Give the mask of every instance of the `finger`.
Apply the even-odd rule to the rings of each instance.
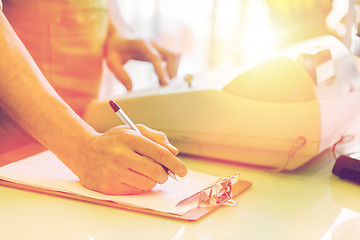
[[[130,169],[147,177],[156,182],[161,184],[166,182],[168,178],[167,174],[161,165],[149,158],[144,156],[142,156],[134,152],[131,156],[131,164]]]
[[[113,167],[112,169],[108,169],[109,173],[108,178],[106,185],[110,187],[115,186],[117,186],[118,183],[122,183],[130,186],[136,188],[143,190],[149,190],[155,187],[157,183],[153,180],[137,172],[130,170],[131,169],[119,168]]]
[[[100,190],[99,192],[110,195],[132,195],[144,193],[146,190],[139,189],[128,185],[123,183],[118,182],[114,182],[106,187],[106,188]],[[94,190],[93,188],[92,190]]]
[[[119,126],[112,129],[112,133],[115,133],[117,131],[124,133],[124,130],[127,128],[128,134],[122,136],[122,140],[124,140],[131,146],[127,152],[121,151],[118,156],[119,156],[121,160],[120,164],[125,168],[127,168],[142,174],[156,182],[161,184],[167,181],[168,177],[167,173],[162,166],[152,159],[147,157],[142,154],[138,154],[138,153],[132,146],[141,145],[143,140],[147,138],[143,135],[135,132],[124,126]],[[124,136],[128,136],[125,139]]]
[[[156,49],[161,55],[163,60],[167,61],[166,62],[166,64],[167,72],[170,78],[176,77],[179,64],[180,56],[180,55],[169,50],[155,43],[152,43],[153,45]]]
[[[166,63],[164,63],[160,53],[156,50],[157,49],[151,45],[153,44],[143,41],[141,46],[142,46],[145,57],[153,66],[156,74],[158,75],[160,85],[167,85],[169,80],[169,78],[168,74],[166,70]]]
[[[166,59],[167,63],[167,71],[169,75],[170,78],[174,78],[177,74],[179,63],[179,57],[177,56],[171,55]]]
[[[160,163],[160,164],[165,166],[175,173],[177,175],[181,177],[185,176],[187,172],[186,166],[184,165],[180,159],[179,159],[166,148],[148,138],[144,137],[146,136],[141,136],[141,139],[139,139],[138,144],[134,145],[133,147],[136,152],[144,156],[148,157],[156,162]]]
[[[113,73],[118,80],[125,86],[127,90],[131,90],[132,88],[132,82],[130,78],[125,70],[123,65],[122,60],[117,53],[113,52],[112,52],[107,55],[106,60],[107,64],[109,68]]]
[[[147,127],[147,126],[141,124],[137,124],[138,129],[139,129],[144,136],[165,147],[169,150],[175,155],[177,155],[179,152],[177,148],[171,144],[170,143],[167,137],[163,132],[157,131]]]
[[[164,86],[168,84],[169,80],[169,77],[166,70],[166,64],[158,57],[154,57],[150,60],[154,68],[156,75],[158,76],[160,85]]]
[[[128,184],[118,183],[114,183],[114,184],[111,188],[110,192],[106,194],[115,195],[136,195],[144,193],[147,190],[143,190],[127,185]]]
[[[106,181],[105,178],[100,179],[102,180],[96,181],[88,181],[88,179],[80,179],[80,183],[85,187],[88,189],[99,192],[104,194],[113,195],[123,195],[136,194],[140,194],[144,192],[146,190],[139,189],[117,181]]]

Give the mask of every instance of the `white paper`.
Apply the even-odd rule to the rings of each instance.
[[[12,182],[25,184],[36,187],[75,194],[98,199],[111,201],[143,208],[155,210],[163,212],[181,215],[196,207],[197,203],[176,207],[178,202],[211,185],[217,181],[219,177],[205,174],[189,170],[187,176],[183,178],[178,178],[178,182],[171,178],[164,184],[159,184],[151,190],[141,195],[137,195],[115,196],[103,194],[87,189],[80,184],[77,176],[70,171],[53,153],[49,151],[44,152],[14,163],[0,167],[0,179],[6,180]]]

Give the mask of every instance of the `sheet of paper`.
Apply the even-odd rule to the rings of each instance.
[[[181,200],[188,197],[197,192],[211,185],[217,181],[219,177],[200,173],[193,171],[189,171],[187,176],[181,179],[177,182],[171,178],[164,184],[159,184],[153,189],[141,195],[117,196],[113,196],[100,193],[86,189],[79,183],[79,179],[50,151],[46,151],[41,153],[17,162],[1,167],[0,168],[0,179],[20,183],[26,184],[37,187],[70,193],[98,199],[112,201],[120,203],[169,213],[182,215],[195,207],[197,203],[187,205],[180,207],[175,206]]]

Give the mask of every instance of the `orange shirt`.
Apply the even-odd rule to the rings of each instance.
[[[107,0],[33,0],[29,1],[13,0],[3,0],[3,11],[15,31],[24,44],[47,79],[61,96],[78,114],[82,114],[88,102],[92,99],[97,97],[101,78],[104,48],[108,27],[108,19]]]

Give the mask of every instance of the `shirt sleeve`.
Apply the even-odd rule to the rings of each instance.
[[[4,9],[3,8],[3,5],[1,0],[0,1],[0,10]]]

